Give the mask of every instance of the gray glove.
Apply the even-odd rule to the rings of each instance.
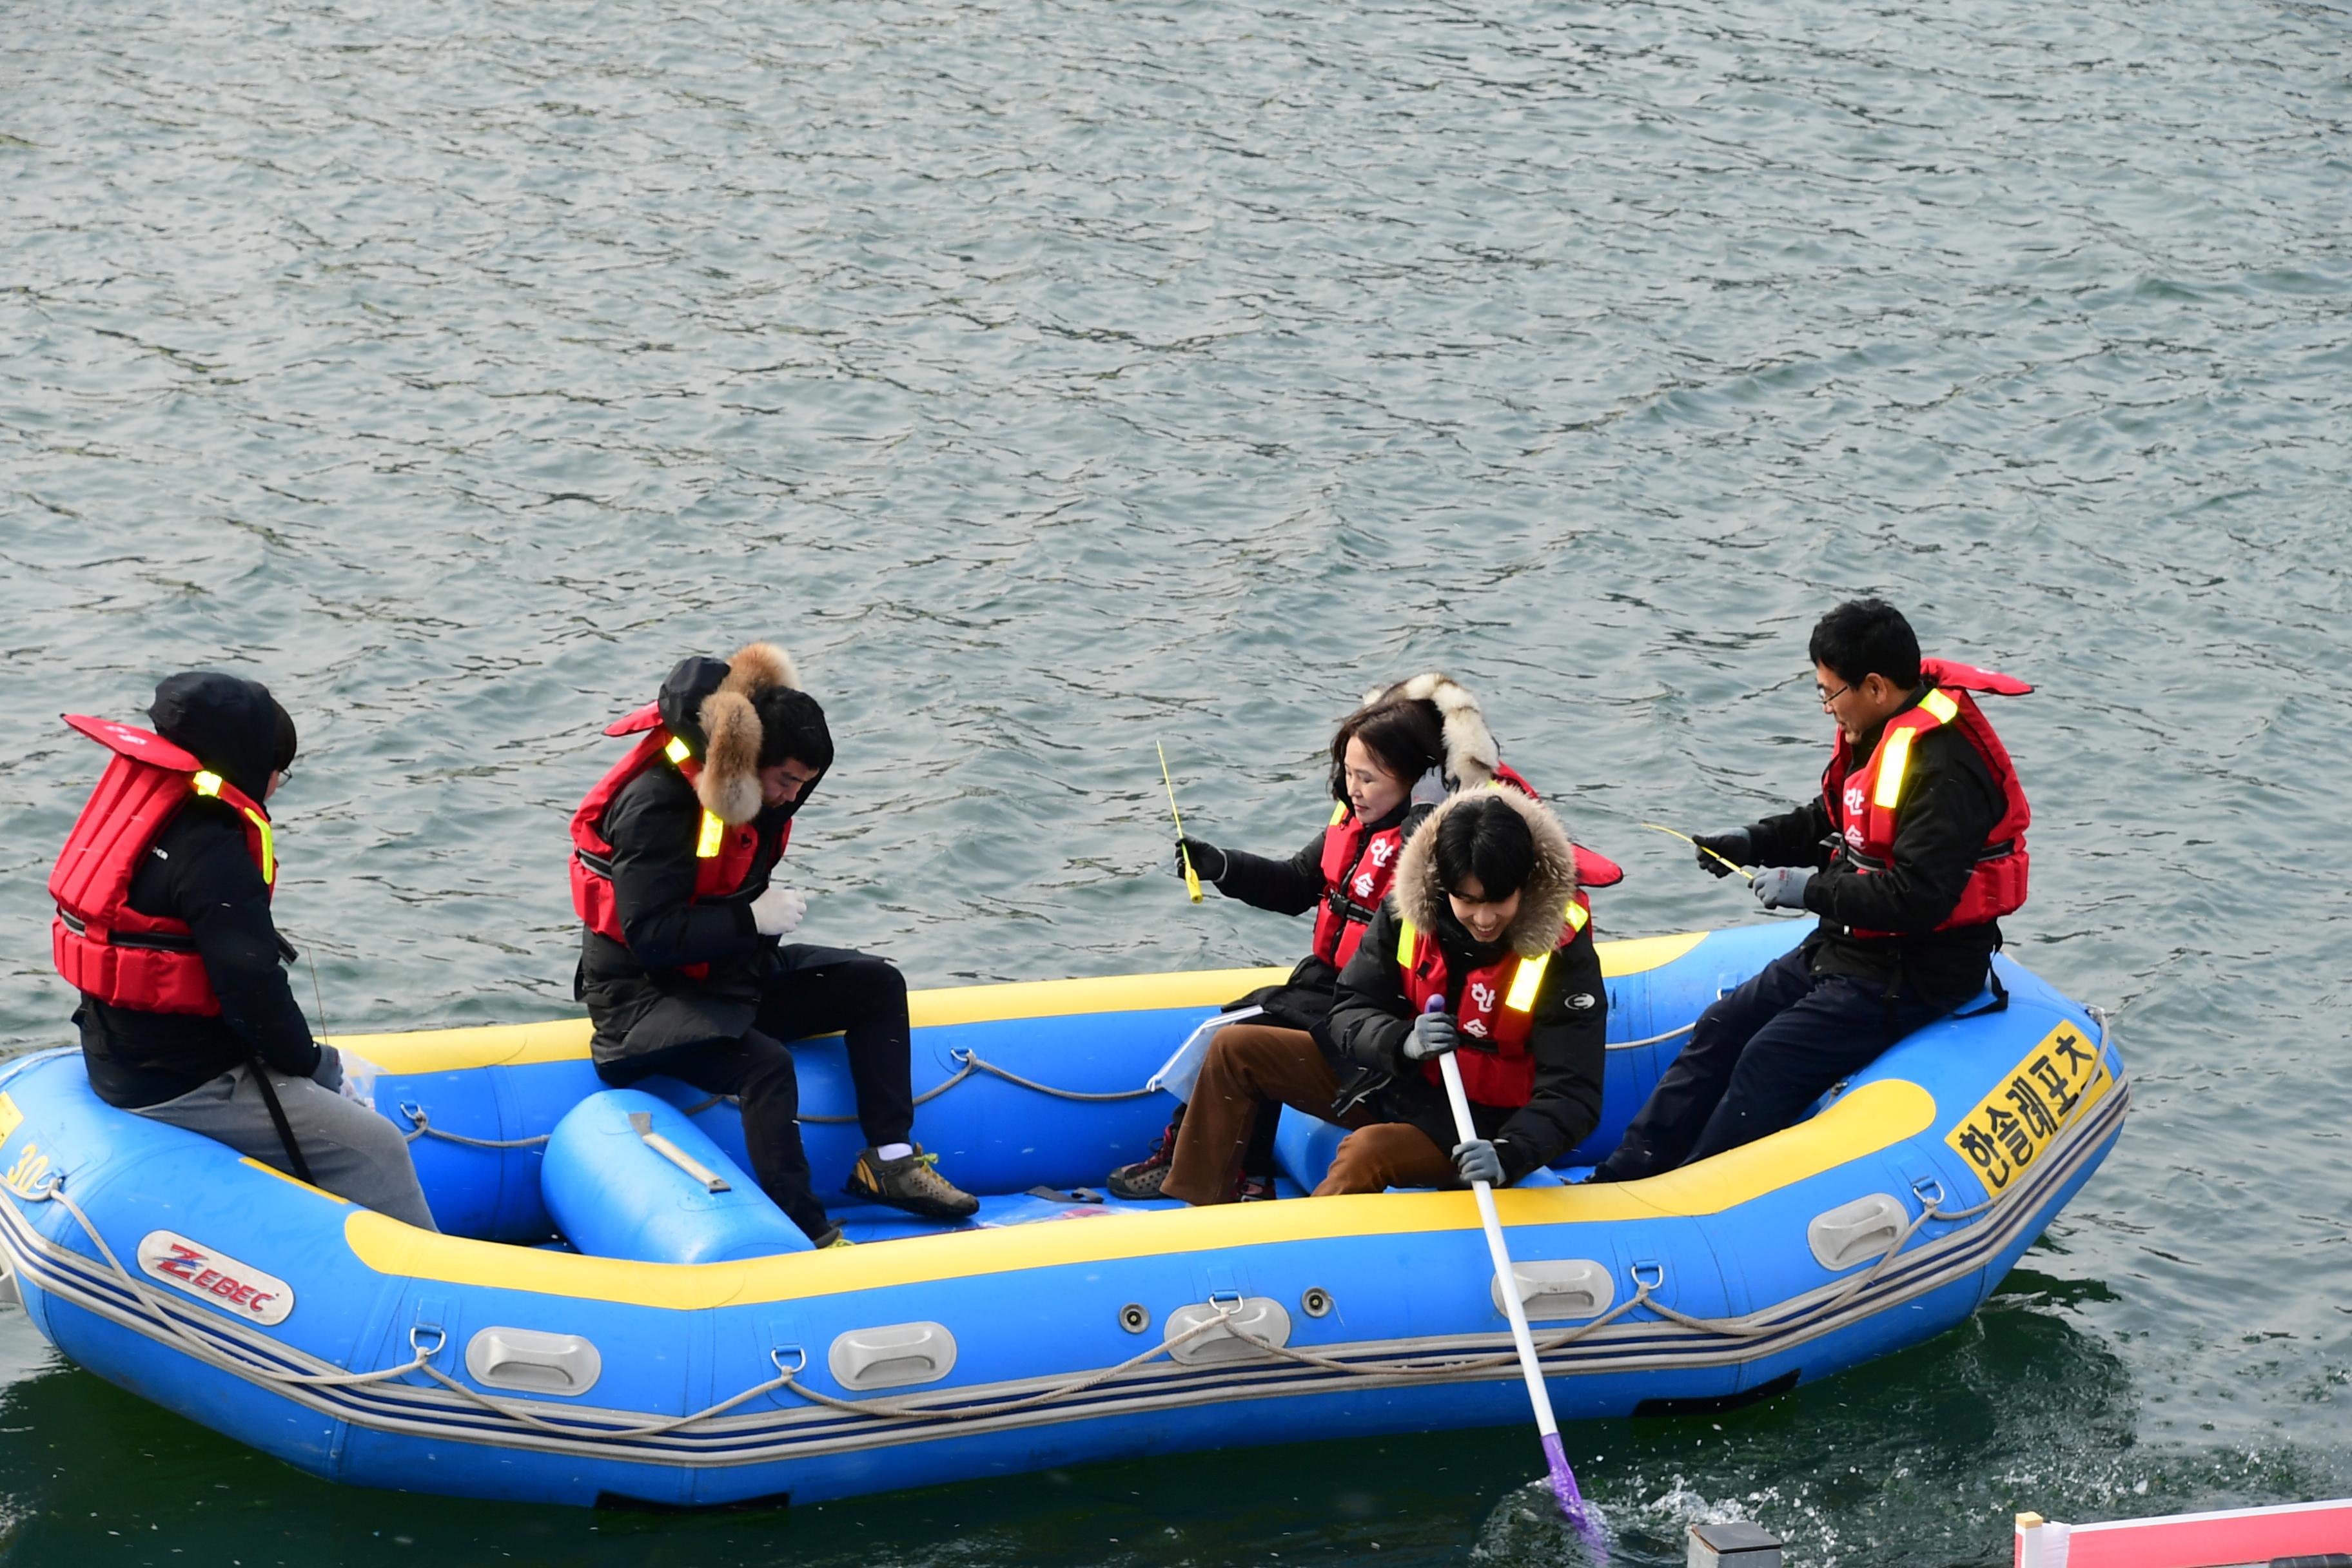
[[[1402,1047],[1405,1058],[1412,1062],[1426,1062],[1454,1051],[1460,1044],[1455,1020],[1449,1015],[1439,1012],[1425,1014],[1417,1018]]]
[[[1493,1188],[1505,1185],[1503,1168],[1496,1143],[1489,1140],[1479,1139],[1455,1145],[1451,1153],[1458,1173],[1465,1183],[1484,1183]]]
[[[337,1047],[321,1042],[319,1046],[321,1058],[310,1075],[312,1080],[321,1088],[341,1093],[344,1087],[344,1074],[341,1056]]]
[[[1804,890],[1815,873],[1812,868],[1800,867],[1770,868],[1758,873],[1752,880],[1751,890],[1761,905],[1768,908],[1801,910],[1804,908]]]
[[[1180,838],[1178,850],[1172,860],[1173,872],[1180,878],[1183,875],[1185,857],[1189,855],[1192,870],[1201,879],[1213,883],[1220,881],[1229,868],[1227,857],[1217,846],[1198,838],[1187,837]]]
[[[1752,841],[1745,828],[1717,835],[1699,836],[1694,838],[1696,858],[1700,868],[1719,879],[1730,874],[1732,867],[1725,864],[1726,859],[1735,864],[1745,864],[1752,854]]]

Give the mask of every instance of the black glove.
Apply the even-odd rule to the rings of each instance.
[[[1173,873],[1180,878],[1183,875],[1185,857],[1189,855],[1192,871],[1202,879],[1213,883],[1220,881],[1229,868],[1225,853],[1213,844],[1195,837],[1186,837],[1179,839],[1178,850],[1172,860]]]
[[[1694,840],[1696,859],[1700,868],[1717,879],[1729,875],[1733,867],[1724,863],[1745,864],[1752,853],[1751,839],[1744,827],[1726,834],[1696,837]]]

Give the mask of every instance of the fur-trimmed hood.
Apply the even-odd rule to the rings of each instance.
[[[788,652],[774,645],[759,641],[741,647],[725,663],[698,656],[680,662],[662,689],[659,705],[665,725],[702,756],[694,788],[705,810],[732,826],[750,822],[761,812],[762,795],[759,776],[763,729],[751,700],[761,690],[778,686],[800,689],[798,671]]]
[[[1436,833],[1447,817],[1471,802],[1499,800],[1523,818],[1534,837],[1535,859],[1518,912],[1498,940],[1512,952],[1530,959],[1551,952],[1558,944],[1577,884],[1573,844],[1566,828],[1549,808],[1512,787],[1470,789],[1451,795],[1433,811],[1413,832],[1399,859],[1391,898],[1398,913],[1425,932],[1455,926],[1435,865]]]
[[[1475,696],[1449,675],[1432,670],[1365,693],[1362,705],[1402,700],[1426,701],[1439,711],[1444,752],[1444,776],[1447,789],[1475,787],[1494,780],[1500,752]]]

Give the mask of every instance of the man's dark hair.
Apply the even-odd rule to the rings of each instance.
[[[1475,879],[1486,902],[1499,900],[1525,888],[1534,870],[1537,848],[1528,823],[1511,805],[1493,795],[1470,795],[1445,812],[1438,822],[1433,858],[1441,884],[1449,894],[1456,891],[1465,880]]]
[[[1901,689],[1916,688],[1921,680],[1919,645],[1911,626],[1900,612],[1881,599],[1866,598],[1844,602],[1823,616],[1813,627],[1809,645],[1810,658],[1850,685],[1858,684],[1870,674],[1877,673]]]
[[[790,759],[821,773],[830,769],[835,756],[834,746],[822,708],[814,698],[800,689],[778,685],[765,688],[751,695],[751,704],[761,723],[759,765],[771,768]]]
[[[1370,704],[1344,719],[1331,743],[1330,794],[1335,800],[1347,801],[1346,751],[1349,740],[1361,740],[1381,767],[1411,788],[1428,770],[1442,765],[1444,742],[1441,724],[1433,703],[1423,700],[1396,700]]]

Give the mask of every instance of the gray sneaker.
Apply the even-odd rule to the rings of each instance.
[[[869,1146],[860,1152],[845,1189],[850,1195],[891,1206],[926,1217],[943,1220],[966,1220],[977,1213],[980,1200],[953,1185],[935,1171],[936,1156],[925,1153],[918,1144],[910,1154],[886,1162]]]

